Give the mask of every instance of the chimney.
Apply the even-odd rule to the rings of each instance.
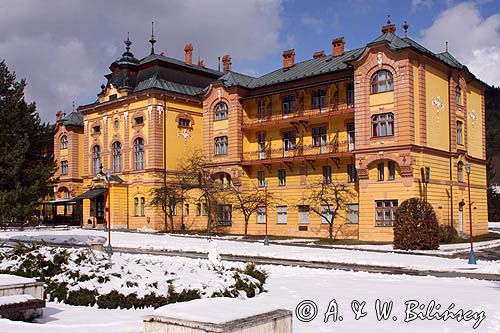
[[[334,57],[343,55],[345,51],[344,44],[345,46],[345,41],[344,37],[338,37],[340,38],[335,38],[332,42],[332,54]]]
[[[283,52],[283,68],[289,68],[293,66],[294,64],[294,58],[295,54],[294,49],[290,49],[292,50],[287,50]]]
[[[223,72],[226,73],[230,71],[231,69],[231,59],[230,55],[224,55],[222,58],[223,68]]]
[[[192,44],[186,44],[184,49],[185,53],[185,63],[189,65],[192,65],[192,54],[193,48]]]
[[[316,59],[321,58],[326,56],[324,55],[326,55],[324,50],[320,51],[318,51],[313,54],[313,58]]]
[[[198,61],[198,66],[205,68],[205,61],[200,59]]]
[[[63,117],[63,113],[62,111],[58,111],[56,114],[56,116],[57,122],[58,122],[62,121]]]

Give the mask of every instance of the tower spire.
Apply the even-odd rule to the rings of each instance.
[[[124,42],[126,46],[126,51],[127,53],[130,52],[130,47],[132,43],[130,40],[129,36],[129,32],[127,32],[127,40]]]
[[[408,36],[408,31],[409,25],[407,21],[405,20],[403,27],[404,31],[405,38],[409,37]]]
[[[154,37],[154,21],[152,21],[151,40],[150,38],[149,42],[151,43],[151,51],[150,55],[155,54],[154,47],[154,43],[155,45],[156,41]]]

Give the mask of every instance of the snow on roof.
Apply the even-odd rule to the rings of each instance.
[[[31,278],[27,278],[14,275],[6,274],[0,274],[0,287],[19,284],[33,283],[37,281],[36,280]]]
[[[245,300],[221,297],[219,298],[209,298],[199,299],[187,302],[180,302],[167,305],[156,309],[151,316],[156,317],[165,317],[180,320],[193,321],[205,323],[221,324],[231,321],[245,318],[265,313],[279,309],[280,308],[272,304],[253,306],[251,300]]]

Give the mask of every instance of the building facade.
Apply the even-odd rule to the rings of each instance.
[[[164,223],[162,215],[148,207],[148,189],[158,185],[153,176],[166,168],[168,172],[175,172],[177,157],[192,145],[201,146],[208,168],[215,177],[223,179],[244,191],[257,189],[270,192],[276,203],[258,210],[249,223],[249,234],[262,236],[267,228],[269,235],[304,237],[327,237],[328,226],[319,215],[314,214],[304,202],[314,187],[326,182],[346,184],[355,195],[335,220],[339,238],[381,241],[392,241],[394,217],[399,203],[411,197],[425,198],[434,208],[441,224],[451,225],[461,233],[468,233],[467,165],[470,169],[473,234],[487,233],[487,210],[484,105],[484,84],[476,78],[448,52],[433,53],[406,36],[398,38],[394,24],[387,24],[382,29],[382,34],[362,48],[346,51],[344,38],[333,39],[331,54],[319,50],[308,60],[296,63],[294,50],[284,51],[283,67],[260,77],[251,77],[231,70],[231,57],[223,56],[223,73],[190,64],[188,44],[185,63],[153,54],[141,60],[130,60],[127,52],[110,66],[112,72],[96,103],[79,108],[83,118],[83,152],[81,158],[83,183],[90,188],[98,172],[96,160],[116,175],[116,181],[111,183],[111,198],[112,226],[133,228],[146,227],[161,229]],[[222,232],[240,234],[244,231],[244,217],[232,209],[232,202],[220,202],[218,224]],[[195,230],[206,228],[206,219],[193,201],[178,207],[190,218],[189,228]],[[194,91],[172,87],[170,71],[175,69],[180,77],[189,74]],[[84,224],[95,225],[90,213],[102,215],[91,200],[83,208]],[[116,171],[113,166],[113,144],[121,142],[123,167]],[[153,67],[165,68],[163,83],[150,83],[155,76],[144,76]],[[144,167],[137,168],[136,139],[143,139]],[[190,115],[190,136],[182,133],[179,118]],[[134,201],[137,197],[147,219],[137,216]],[[100,156],[95,155],[95,147],[99,147]],[[162,163],[163,155],[169,163]]]

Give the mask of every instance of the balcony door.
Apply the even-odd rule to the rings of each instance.
[[[283,156],[286,157],[290,156],[290,151],[295,149],[296,147],[296,132],[294,131],[286,131],[288,132],[283,132],[283,152],[284,152]]]
[[[327,153],[327,128],[325,127],[316,127],[318,128],[313,128],[313,146],[318,147],[320,147],[320,153],[322,154]]]
[[[348,149],[349,151],[353,151],[355,148],[355,126],[353,122],[347,124],[348,142]]]
[[[265,133],[258,133],[258,138],[257,136],[258,144],[258,153],[259,159],[265,159],[266,157],[266,138]]]

